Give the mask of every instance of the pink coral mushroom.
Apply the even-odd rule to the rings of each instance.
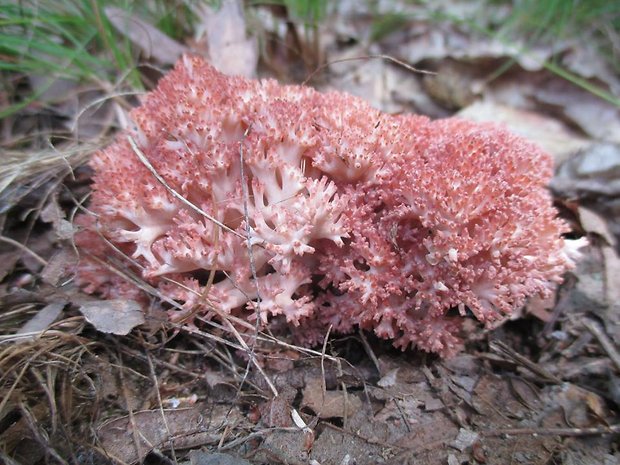
[[[424,117],[387,115],[370,107],[365,101],[342,93],[319,93],[310,88],[224,76],[199,58],[185,57],[131,115],[136,126],[119,136],[117,142],[94,155],[91,164],[95,172],[91,209],[95,215],[80,218],[85,229],[76,240],[85,253],[78,276],[79,285],[105,296],[138,298],[140,292],[103,268],[95,258],[111,254],[104,238],[129,257],[147,282],[183,307],[170,310],[171,319],[180,320],[197,309],[210,318],[224,313],[256,320],[263,326],[276,319],[285,320],[306,345],[318,342],[329,325],[342,334],[361,326],[403,348],[414,346],[447,357],[460,347],[460,323],[468,312],[487,325],[508,316],[531,295],[548,294],[573,262],[560,235],[567,229],[557,217],[545,186],[552,174],[552,159],[533,145],[494,125],[482,125],[454,119],[431,121]],[[168,186],[164,186],[138,157],[128,136]],[[172,194],[170,188],[197,207],[193,209]]]

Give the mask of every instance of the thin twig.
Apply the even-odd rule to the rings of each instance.
[[[118,353],[118,365],[121,369],[118,371],[122,394],[127,408],[132,437],[139,460],[146,456],[147,450],[145,454],[143,450],[141,438],[147,445],[149,450],[154,448],[154,445],[150,443],[146,437],[141,433],[136,422],[134,410],[131,404],[129,390],[126,384],[124,374],[124,366],[122,358],[122,354]]]
[[[323,64],[318,67],[303,81],[302,85],[306,85],[313,77],[316,74],[325,68],[333,64],[351,61],[370,59],[380,59],[392,62],[412,72],[429,75],[435,75],[438,73],[430,71],[418,69],[403,61],[391,56],[383,54],[377,54],[375,55],[367,55],[355,57],[351,57],[334,60]]]
[[[612,342],[598,323],[590,319],[585,318],[582,324],[593,334],[600,344],[601,346],[608,355],[619,371],[620,369],[620,354],[617,350]]]
[[[152,359],[149,353],[145,352],[148,363],[151,376],[154,386],[159,408],[161,415],[163,423],[165,427],[169,442],[170,450],[174,463],[178,463],[171,431],[165,414],[157,377]]]
[[[145,155],[138,147],[136,143],[132,137],[128,134],[127,138],[135,154],[143,164],[151,173],[168,191],[172,195],[185,205],[211,221],[218,226],[235,235],[243,239],[243,236],[218,220],[188,200],[175,190],[171,188],[163,178],[155,169]]]
[[[535,374],[547,381],[550,381],[561,385],[563,382],[560,378],[547,371],[539,365],[520,354],[499,340],[494,340],[489,343],[490,348],[495,352],[505,356],[528,369]]]
[[[260,320],[260,302],[261,304],[260,290],[258,282],[256,266],[254,255],[252,249],[252,242],[251,229],[249,214],[248,202],[249,194],[246,179],[244,165],[245,165],[243,147],[243,142],[249,133],[251,126],[249,126],[244,133],[243,138],[239,144],[240,173],[242,192],[242,197],[246,234],[246,243],[248,254],[250,269],[256,292],[257,297],[255,306],[256,328],[255,337],[258,333],[258,327]]]
[[[71,131],[76,132],[80,119],[84,113],[93,107],[109,100],[116,100],[120,97],[142,95],[146,92],[143,91],[127,91],[123,92],[117,92],[111,95],[105,95],[102,97],[93,100],[83,107],[79,111],[75,117],[72,125],[71,126]],[[123,125],[121,124],[122,129],[125,129]]]
[[[244,340],[239,340],[248,350],[248,355],[249,359],[243,379],[239,387],[240,390],[249,373],[250,364],[254,364],[267,382],[275,398],[279,395],[275,386],[267,376],[260,365],[256,362],[255,355],[255,347],[259,330],[259,325],[261,320],[260,309],[261,298],[257,275],[256,265],[252,249],[252,242],[248,203],[249,194],[247,186],[244,168],[245,163],[243,149],[243,143],[252,127],[249,125],[244,133],[243,138],[239,143],[240,172],[243,201],[244,214],[246,234],[246,242],[252,279],[256,289],[255,316],[256,320],[256,324],[251,347],[248,347]]]
[[[0,241],[10,244],[16,247],[25,252],[34,258],[38,262],[43,266],[47,266],[48,262],[46,260],[23,244],[10,238],[4,236],[0,236]]]
[[[483,436],[521,435],[546,436],[580,436],[599,435],[620,433],[620,424],[613,425],[600,427],[574,428],[566,427],[568,428],[513,428],[484,431],[480,433]]]
[[[320,360],[321,374],[321,406],[315,417],[311,423],[311,427],[315,428],[319,421],[321,416],[322,411],[326,403],[325,400],[327,388],[325,369],[325,357],[327,345],[329,338],[330,333],[332,329],[332,325],[330,324],[324,337],[321,354]],[[345,410],[346,408],[346,402],[345,404]]]
[[[379,361],[371,347],[365,335],[361,329],[358,332],[363,346],[367,354],[375,366],[380,376],[384,376],[381,370]]]

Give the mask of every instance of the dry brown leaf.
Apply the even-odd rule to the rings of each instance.
[[[252,465],[247,460],[232,456],[232,455],[214,452],[206,452],[197,450],[193,450],[189,452],[190,465]]]
[[[57,302],[55,303],[50,303],[37,312],[36,315],[27,322],[18,330],[16,334],[23,335],[29,334],[35,336],[35,335],[44,331],[59,317],[67,302]]]
[[[18,249],[7,252],[0,253],[0,283],[13,271],[16,264],[20,257],[24,253]]]
[[[362,401],[356,394],[349,392],[330,390],[323,392],[322,383],[318,380],[308,384],[303,391],[302,407],[309,408],[321,418],[339,418],[348,417],[362,408]]]
[[[292,409],[291,404],[292,397],[286,394],[284,395],[275,396],[259,406],[261,420],[263,424],[269,427],[289,427],[293,426],[291,414]]]
[[[604,320],[605,324],[613,339],[617,341],[620,336],[620,318],[618,310],[620,309],[620,257],[617,252],[617,243],[616,236],[611,233],[608,222],[601,215],[583,207],[579,207],[578,211],[580,220],[582,226],[587,232],[594,233],[604,238],[607,244],[600,247],[600,252],[602,257],[604,273],[603,273],[604,299],[609,308],[606,312],[599,312],[599,316]]]
[[[567,197],[583,195],[594,195],[616,197],[620,195],[620,144],[598,143],[592,145],[561,165],[551,183],[552,189]]]
[[[616,344],[620,344],[620,258],[615,248],[609,247],[604,247],[602,251],[604,262],[605,296],[608,307],[606,311],[601,315],[605,324],[606,329],[612,339]]]
[[[461,427],[457,436],[451,446],[458,450],[462,452],[469,448],[479,439],[479,435],[473,431]]]
[[[73,249],[63,248],[53,254],[44,267],[40,274],[41,278],[44,282],[53,286],[59,286],[64,284],[64,281],[69,279],[75,271],[79,258]]]
[[[120,300],[92,301],[88,301],[81,304],[80,311],[84,316],[88,322],[92,324],[98,331],[120,335],[127,335],[135,327],[144,323],[145,320],[142,308],[137,302],[130,300]]]
[[[291,431],[275,429],[268,431],[263,442],[260,447],[257,454],[253,456],[254,463],[276,464],[299,465],[315,465],[308,461],[308,455],[306,447],[306,436],[304,432],[297,430]]]
[[[530,40],[525,38],[515,38],[509,41],[498,36],[490,37],[467,28],[469,19],[460,23],[454,22],[437,23],[436,19],[424,21],[420,14],[420,10],[412,6],[412,17],[420,18],[420,21],[411,21],[408,27],[403,29],[400,33],[392,34],[382,41],[386,52],[394,55],[410,63],[416,64],[424,60],[440,60],[451,58],[464,61],[487,60],[508,57],[515,60],[526,71],[537,71],[543,69],[546,62],[555,54],[570,46],[567,41],[555,41],[553,47],[543,43],[532,44]],[[458,2],[450,1],[437,8],[454,19],[457,8],[454,3],[466,4],[467,13],[463,13],[463,18],[476,16],[476,23],[479,28],[484,20],[478,2]],[[484,10],[488,19],[489,4]]]
[[[541,103],[557,106],[563,110],[565,116],[577,125],[592,138],[613,143],[620,143],[620,108],[585,90],[580,89],[568,81],[558,78],[535,90],[534,96]]]
[[[610,231],[606,219],[597,213],[589,209],[580,206],[578,209],[579,217],[581,225],[586,232],[597,234],[605,239],[608,245],[615,247],[616,245],[616,238]]]
[[[218,430],[226,426],[234,427],[240,421],[241,415],[237,410],[228,406],[217,406],[217,409],[205,409],[203,405],[190,409],[168,410],[151,410],[134,413],[132,418],[126,416],[109,421],[100,426],[97,433],[101,446],[109,456],[124,463],[131,464],[143,459],[153,448],[167,450],[172,446],[176,448],[182,447],[187,448],[212,443],[219,440]]]
[[[186,47],[171,38],[152,25],[123,9],[111,6],[103,8],[110,22],[119,33],[126,36],[130,41],[141,49],[146,58],[152,58],[157,62],[161,64],[174,64],[182,54],[189,50]]]
[[[396,368],[391,370],[382,377],[377,383],[378,386],[381,387],[387,388],[395,385],[397,381],[397,375],[400,368]]]
[[[40,217],[41,220],[47,223],[51,223],[58,240],[66,240],[72,238],[74,233],[73,226],[70,222],[65,219],[65,214],[59,206],[57,196],[53,195],[50,199],[45,207],[41,210]]]
[[[583,40],[569,49],[561,58],[563,64],[570,70],[582,77],[601,81],[608,85],[611,92],[615,95],[620,95],[620,78],[616,72],[611,68],[598,49],[594,41],[587,41]]]
[[[251,77],[256,76],[256,68],[258,61],[258,46],[254,37],[247,38],[245,21],[242,2],[235,0],[223,0],[217,8],[213,8],[205,3],[201,2],[193,4],[193,8],[201,23],[197,27],[198,42],[206,42],[208,49],[207,55],[212,65],[224,74]]]
[[[489,121],[504,124],[512,131],[537,144],[546,151],[553,155],[556,165],[561,163],[569,158],[569,156],[585,148],[591,143],[588,139],[578,136],[559,120],[530,111],[522,110],[490,101],[479,101],[459,111],[458,116],[469,120],[483,122]]]

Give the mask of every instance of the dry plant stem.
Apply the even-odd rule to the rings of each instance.
[[[243,141],[247,136],[251,129],[251,125],[245,131],[242,139],[239,144],[240,172],[241,183],[243,199],[242,198],[243,205],[246,235],[246,242],[250,267],[252,278],[254,282],[257,294],[256,310],[255,314],[256,318],[256,327],[255,338],[258,333],[258,324],[260,320],[260,305],[261,299],[256,272],[256,265],[254,255],[252,251],[251,232],[250,220],[248,208],[248,202],[249,194],[246,179],[244,165]]]
[[[46,368],[46,372],[45,377],[40,371],[35,369],[31,369],[31,373],[37,380],[47,399],[50,411],[51,429],[53,434],[57,431],[58,423],[58,410],[55,395],[55,390],[53,385],[53,381],[55,378],[50,371],[51,367],[48,365]]]
[[[190,202],[169,186],[166,182],[150,163],[146,157],[140,150],[131,136],[126,137],[131,146],[133,151],[139,159],[157,180],[176,198],[220,227],[242,238],[244,237],[228,227],[195,205]],[[230,318],[226,315],[221,315],[225,322],[226,329],[233,334],[241,346],[250,356],[250,363],[254,364],[265,379],[269,387],[275,396],[279,395],[276,388],[261,367],[256,361],[253,355],[253,349],[251,349],[230,321]],[[246,216],[247,214],[247,191],[243,198],[246,203]],[[240,149],[240,156],[243,161],[243,151]],[[253,269],[253,275],[256,282],[255,274],[255,269]],[[220,337],[218,342],[225,342]],[[250,235],[246,237],[250,242]],[[252,258],[251,249],[250,250],[250,258]],[[244,379],[248,376],[246,372]]]
[[[311,349],[305,347],[299,346],[285,342],[280,340],[274,336],[270,335],[259,335],[258,340],[262,342],[269,342],[277,345],[282,347],[286,349],[291,349],[309,356],[320,357],[333,362],[338,362],[339,358]]]
[[[195,338],[190,342],[199,348],[199,354],[206,354],[214,360],[232,375],[236,380],[240,380],[241,376],[237,368],[238,368],[228,350],[228,346],[224,344],[225,354],[216,348],[211,349],[207,347]],[[250,381],[248,384],[258,391],[260,389]],[[206,374],[197,376],[201,379],[206,379]]]
[[[381,373],[380,364],[365,335],[362,330],[359,330],[358,333],[363,346],[367,354],[372,361],[380,376],[383,376],[383,373]]]
[[[119,354],[119,359],[118,363],[120,367],[119,374],[121,388],[127,409],[130,422],[132,430],[132,434],[137,453],[140,458],[144,456],[142,449],[139,433],[132,406],[131,407],[129,391],[127,387],[123,373],[123,368],[122,355]],[[146,438],[143,438],[148,445],[152,448],[152,445],[147,443]]]
[[[4,236],[0,236],[0,241],[7,243],[16,247],[25,252],[32,257],[43,266],[47,266],[48,262],[43,258],[23,244],[10,238]]]
[[[608,355],[619,371],[620,369],[620,353],[616,349],[612,342],[605,333],[602,327],[596,322],[590,319],[584,319],[583,323],[586,328],[594,335],[604,350]]]
[[[131,146],[133,151],[142,163],[151,173],[172,195],[183,203],[191,208],[220,227],[234,234],[239,237],[243,238],[243,236],[228,227],[186,199],[180,194],[169,186],[166,182],[150,163],[144,154],[140,150],[131,136],[126,137]],[[279,396],[277,390],[262,368],[256,361],[253,355],[253,350],[246,343],[227,317],[224,319],[228,329],[235,337],[239,342],[243,348],[250,356],[250,363],[254,364],[265,379],[269,387],[275,396]],[[246,202],[246,216],[247,214],[247,195],[244,195],[244,202]],[[256,276],[255,269],[253,269],[253,276],[256,283]],[[242,152],[240,149],[240,156],[243,161]],[[247,239],[249,244],[250,238],[248,234]],[[250,258],[252,256],[250,251]]]
[[[325,363],[324,365],[327,344],[331,330],[332,330],[332,325],[330,325],[325,335],[322,347],[321,356],[321,363],[322,385],[322,389],[323,403],[325,399],[325,394],[327,389],[326,385],[325,368]]]
[[[508,436],[513,435],[554,436],[568,436],[572,437],[596,435],[616,434],[620,432],[620,423],[608,426],[602,427],[574,428],[515,428],[501,429],[481,432],[482,435],[489,437],[506,435]]]
[[[168,369],[182,374],[190,377],[194,379],[201,379],[202,376],[184,368],[180,367],[168,362],[156,358],[153,362],[164,367]],[[132,357],[139,358],[143,360],[143,361],[147,361],[147,356],[138,352],[127,347],[122,347],[122,351],[128,355]]]
[[[133,284],[150,295],[155,295],[163,301],[169,304],[178,309],[182,310],[181,305],[171,299],[168,298],[164,295],[151,286],[144,282],[127,274],[111,265],[95,256],[89,254],[89,257],[106,268],[110,271],[128,282]]]
[[[243,339],[234,326],[228,320],[224,320],[227,324],[227,328],[223,328],[233,334],[239,343],[239,346],[225,339],[196,329],[188,328],[182,328],[185,330],[193,334],[197,334],[202,336],[224,344],[237,350],[241,350],[250,353],[250,349],[246,342]],[[252,362],[263,377],[268,385],[274,396],[278,395],[277,389],[260,365],[254,359]]]
[[[352,57],[335,60],[325,63],[316,68],[302,83],[302,85],[306,85],[316,74],[330,65],[345,62],[370,59],[380,59],[392,62],[412,72],[429,75],[435,75],[438,73],[430,71],[418,69],[392,56],[381,54],[376,55],[367,55],[356,57]]]
[[[67,334],[63,331],[59,330],[53,330],[49,329],[42,333],[41,331],[34,332],[17,334],[13,335],[0,335],[0,344],[5,343],[16,343],[20,341],[30,341],[36,338],[44,336],[47,337],[52,337],[56,336],[61,337]],[[71,319],[76,319],[82,320],[82,317],[76,317]],[[63,320],[64,322],[69,320]]]
[[[149,294],[157,297],[161,300],[168,303],[178,309],[183,310],[180,305],[146,283],[136,278],[131,277],[125,273],[95,256],[89,256],[94,260],[125,280],[137,286],[141,289]],[[210,321],[206,322],[213,326],[233,333],[239,341],[243,341],[240,347],[227,340],[208,333],[204,333],[196,330],[190,330],[190,332],[196,332],[221,343],[230,345],[237,350],[245,350],[243,347],[244,342],[236,329],[229,320],[237,321],[237,319],[228,315],[224,315],[218,312],[218,315],[222,317],[227,324],[227,328]],[[176,328],[181,330],[186,329],[181,325],[175,325]],[[247,325],[246,321],[241,323]],[[217,307],[212,309],[217,311]]]
[[[0,450],[0,463],[3,463],[7,465],[22,465],[10,457],[4,453]]]
[[[277,397],[278,393],[276,388],[262,371],[262,369],[255,359],[255,347],[259,331],[261,295],[256,274],[256,266],[252,250],[250,221],[248,207],[248,198],[249,196],[244,167],[243,141],[251,129],[250,125],[244,133],[243,137],[239,144],[240,172],[243,200],[243,206],[246,229],[246,242],[250,268],[253,281],[254,281],[257,297],[255,305],[255,314],[256,322],[252,341],[252,345],[248,353],[249,358],[244,375],[239,387],[238,394],[249,374],[250,365],[254,363],[265,378],[275,397]]]
[[[223,444],[217,449],[223,451],[235,448],[240,445],[252,440],[255,438],[263,437],[272,430],[263,431],[257,431],[253,432],[246,436],[241,437],[233,440],[227,444]],[[279,427],[278,430],[282,430]]]
[[[75,132],[77,129],[79,120],[84,113],[90,109],[109,100],[114,100],[118,105],[119,97],[134,96],[144,95],[144,92],[127,91],[129,92],[119,92],[104,96],[96,99],[90,102],[81,109],[77,114],[71,127],[71,131]],[[124,126],[121,121],[120,125],[124,130]]]
[[[191,334],[198,335],[207,339],[213,340],[214,342],[223,344],[230,347],[235,350],[244,350],[243,346],[227,340],[227,339],[196,329],[192,328],[179,328]]]
[[[221,228],[243,239],[243,236],[222,223],[197,206],[192,203],[168,185],[168,184],[155,169],[146,157],[142,151],[138,148],[136,143],[131,136],[126,136],[134,152],[140,161],[163,186],[168,192],[185,205],[211,221]]]
[[[137,277],[130,277],[118,269],[104,262],[97,257],[88,255],[92,258],[125,280],[139,287],[144,291],[175,307],[179,310],[184,310],[178,303],[170,299],[156,289],[141,280]],[[231,320],[237,324],[245,327],[250,330],[254,329],[254,325],[252,325],[246,321],[230,315],[225,315],[218,311],[217,307],[211,304],[212,303],[201,294],[179,282],[170,278],[162,277],[164,281],[174,284],[187,291],[192,293],[198,297],[202,297],[209,307],[224,319]],[[144,271],[144,267],[134,260],[134,259],[123,252],[104,236],[100,234],[100,238],[123,259],[128,261],[139,269]],[[217,328],[225,329],[209,320],[200,320]],[[194,314],[192,312],[178,323],[181,323]],[[181,325],[177,323],[177,328],[182,329]],[[209,277],[211,281],[213,272]]]
[[[146,351],[146,356],[148,363],[150,372],[154,385],[158,403],[159,409],[166,431],[168,437],[170,450],[173,458],[173,463],[178,463],[177,461],[175,449],[174,444],[168,422],[165,414],[160,392],[158,380],[155,371],[153,362],[150,354]]]
[[[493,352],[503,355],[507,357],[516,363],[523,366],[546,381],[560,384],[564,382],[561,379],[554,375],[522,355],[518,353],[504,343],[498,340],[490,341],[489,345]]]
[[[368,444],[381,446],[385,448],[393,449],[395,448],[399,449],[404,453],[412,450],[404,446],[395,444],[389,444],[385,442],[380,440],[376,437],[368,438],[355,431],[351,431],[347,429],[340,427],[328,422],[321,422],[326,427],[341,433],[341,434],[353,437],[362,440]],[[445,443],[454,439],[452,438],[450,439],[442,440],[441,443]]]
[[[0,403],[0,415],[4,416],[3,413],[9,400],[10,400],[14,391],[30,366],[30,361],[28,361],[22,368],[12,384],[8,391],[4,393],[5,397]],[[0,384],[1,382],[4,380],[0,380]]]
[[[348,404],[349,406],[348,397],[348,392],[346,383],[343,381],[341,381],[341,387],[343,394],[343,427],[347,430],[349,425],[348,422]]]
[[[46,453],[52,456],[56,460],[60,463],[67,465],[69,465],[67,461],[62,458],[54,448],[49,445],[49,441],[47,437],[42,436],[41,432],[39,428],[37,419],[33,417],[29,409],[22,404],[20,410],[22,415],[27,418],[30,429],[38,443],[45,449]]]
[[[407,430],[410,433],[412,430],[411,425],[408,418],[405,414],[396,397],[392,398],[392,401],[396,407],[399,412]]]
[[[567,311],[570,304],[571,292],[575,285],[576,279],[573,275],[569,275],[559,291],[559,297],[555,306],[551,317],[544,327],[542,333],[543,337],[549,337],[553,330],[560,316]]]
[[[276,398],[279,394],[274,384],[260,365],[256,360],[254,356],[253,348],[250,348],[229,320],[224,320],[228,326],[229,331],[234,334],[246,353],[251,355],[249,363],[253,363],[265,380],[273,394]],[[240,385],[240,389],[249,373],[246,369],[246,372]]]

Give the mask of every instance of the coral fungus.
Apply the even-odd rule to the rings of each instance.
[[[320,93],[308,87],[281,85],[271,80],[258,81],[222,75],[201,59],[185,57],[132,114],[133,127],[118,136],[117,142],[94,155],[91,164],[95,173],[90,215],[79,219],[85,230],[76,238],[84,254],[77,281],[89,291],[109,296],[135,297],[140,292],[105,270],[95,258],[111,254],[107,241],[130,258],[128,264],[163,295],[181,305],[169,310],[173,321],[198,313],[213,319],[228,313],[264,325],[276,319],[286,321],[306,345],[317,342],[330,324],[336,332],[348,332],[357,327],[369,330],[403,348],[413,346],[445,356],[454,353],[460,345],[460,323],[469,312],[486,325],[511,314],[529,295],[548,294],[572,264],[561,235],[567,228],[557,217],[545,186],[552,174],[552,159],[533,145],[499,127],[452,119],[432,121],[420,116],[383,114],[362,100],[342,93]]]

